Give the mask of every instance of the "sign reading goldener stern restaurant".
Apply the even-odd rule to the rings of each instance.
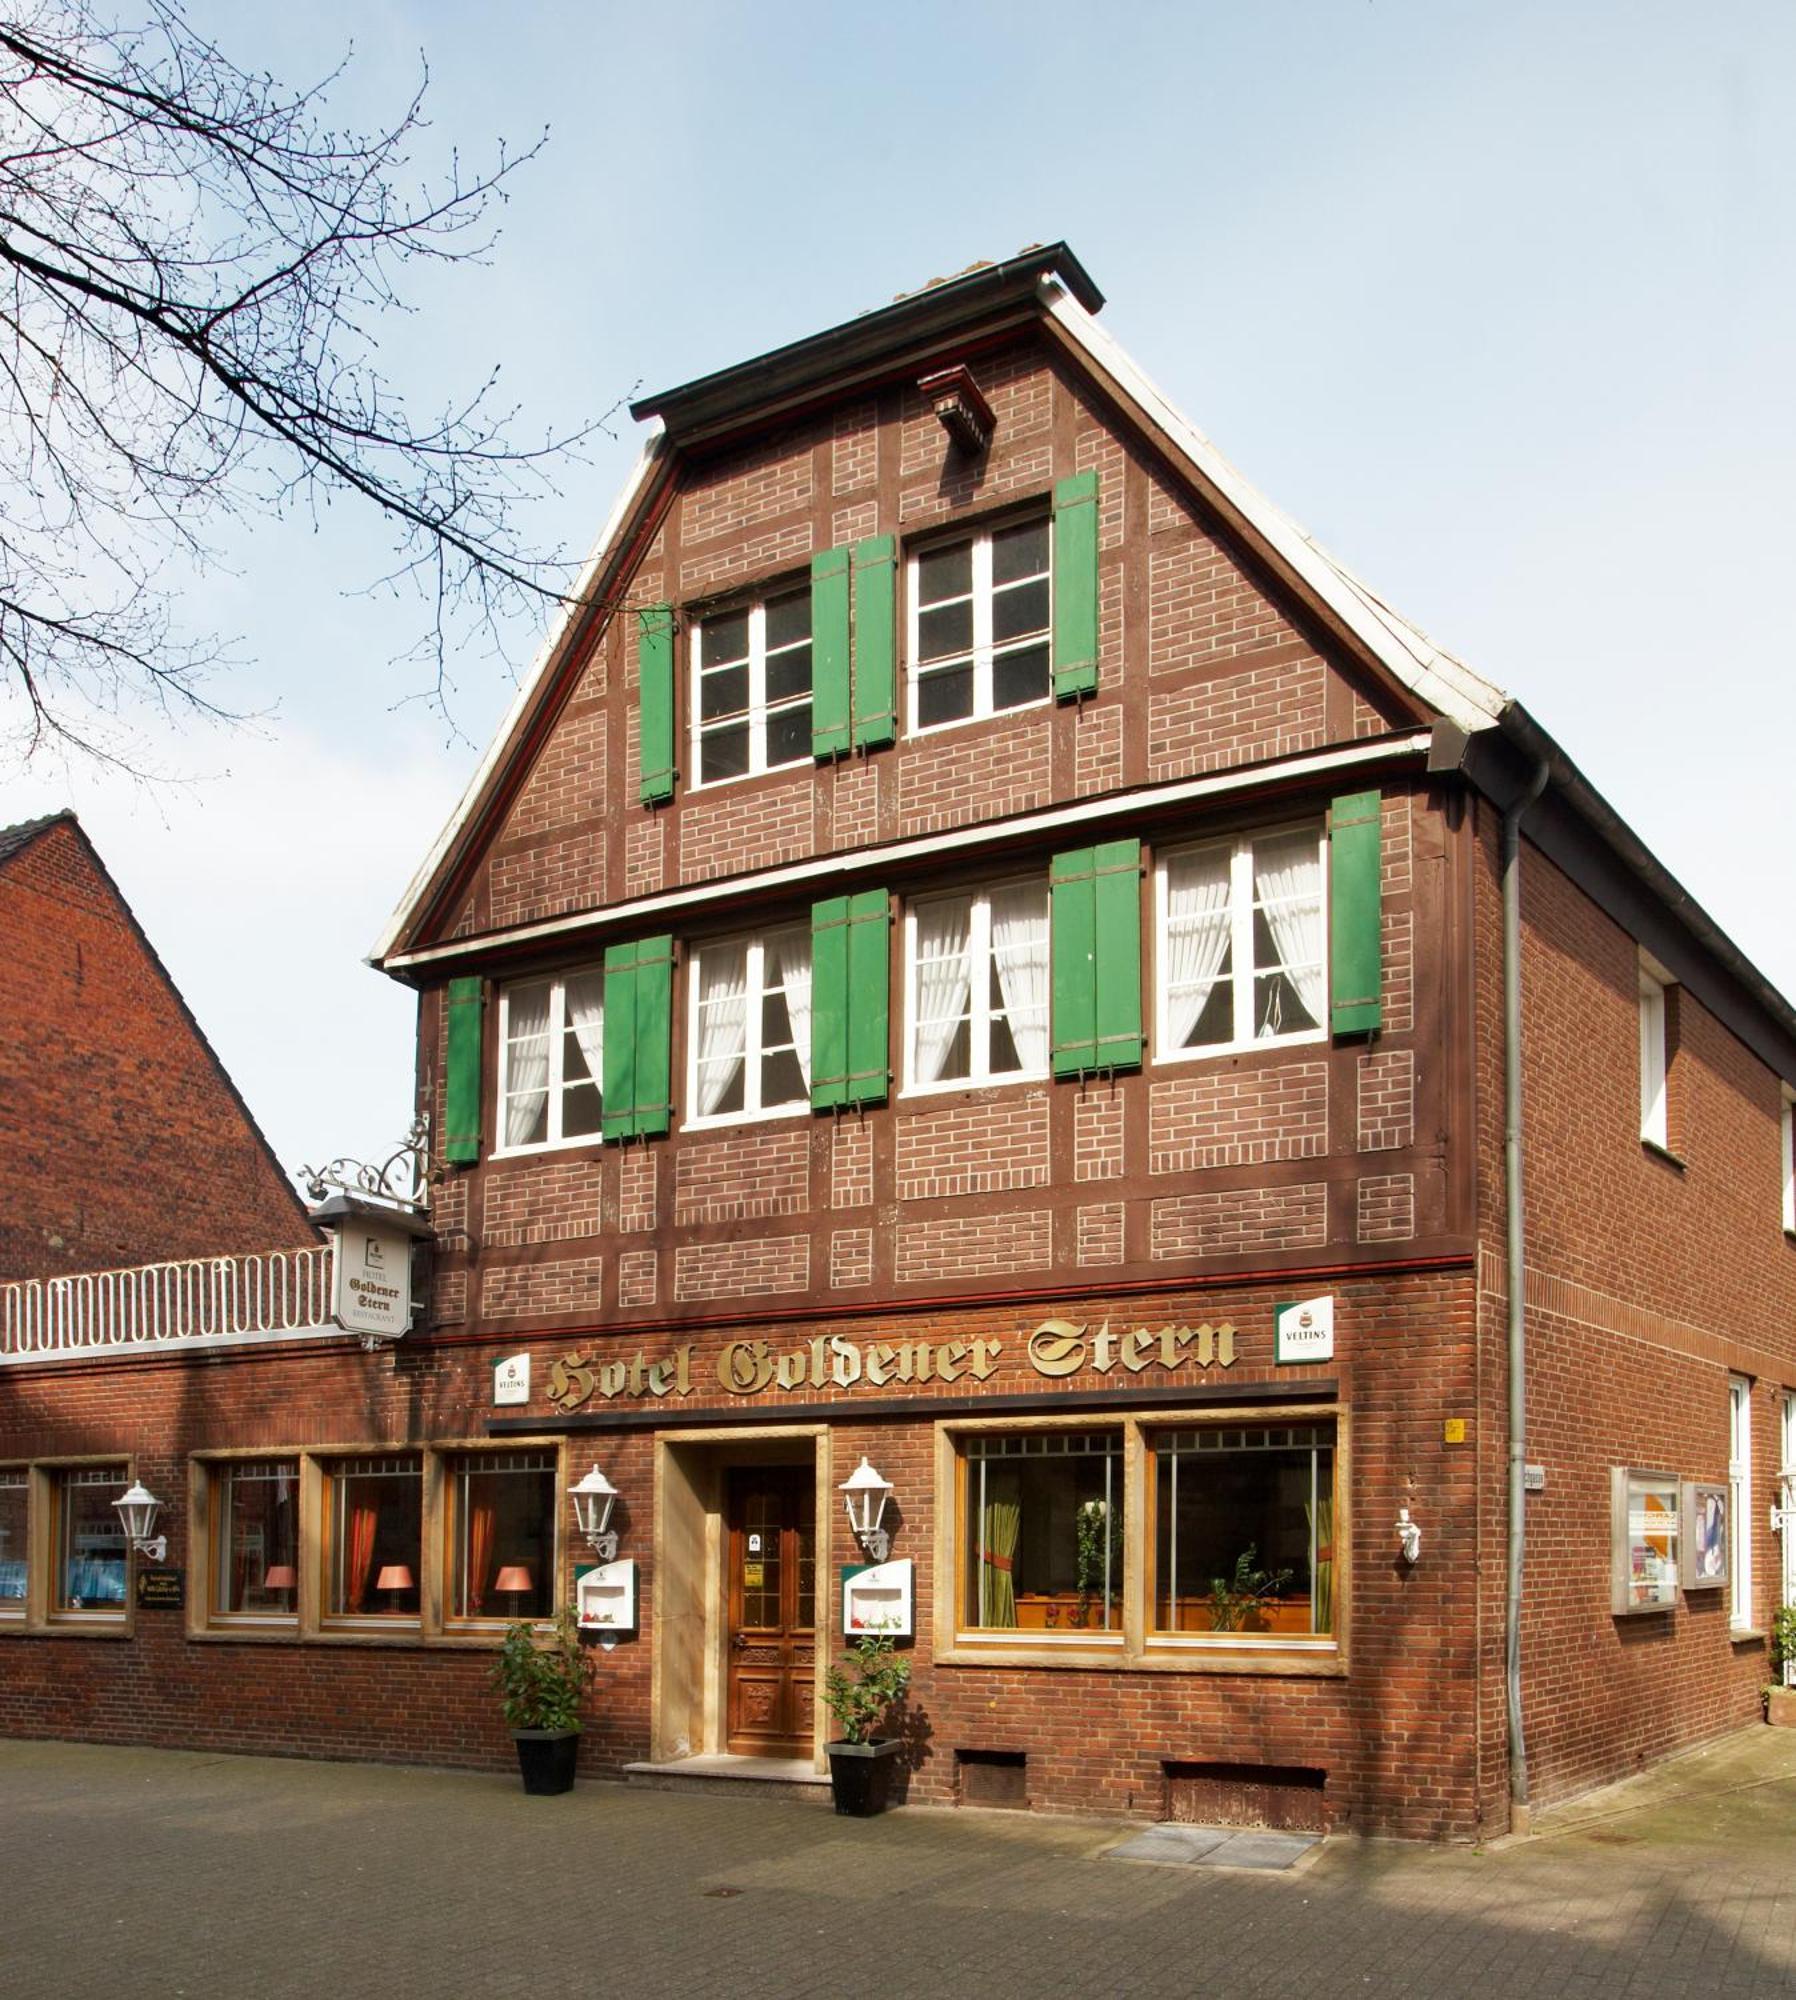
[[[411,1319],[411,1232],[376,1218],[360,1215],[347,1219],[337,1231],[334,1273],[333,1315],[346,1331],[399,1338],[409,1330]]]

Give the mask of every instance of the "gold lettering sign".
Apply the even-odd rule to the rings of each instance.
[[[996,1373],[1004,1343],[986,1336],[944,1341],[855,1342],[840,1336],[819,1335],[796,1347],[780,1350],[765,1338],[730,1341],[714,1362],[717,1386],[726,1394],[743,1398],[762,1394],[988,1381]],[[1042,1321],[1027,1338],[1024,1358],[1037,1376],[1058,1381],[1088,1368],[1100,1374],[1233,1366],[1237,1331],[1231,1323],[1115,1328],[1107,1318],[1098,1328],[1057,1318]],[[548,1369],[547,1400],[566,1414],[597,1396],[605,1401],[693,1395],[695,1343],[688,1343],[652,1360],[645,1352],[597,1359],[574,1351],[553,1362]]]

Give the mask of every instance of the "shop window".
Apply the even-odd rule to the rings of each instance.
[[[812,752],[812,614],[810,589],[804,589],[743,608],[705,618],[693,632],[695,760],[700,785],[713,784],[811,760]]]
[[[1154,1543],[1151,1626],[1157,1635],[1229,1646],[1330,1641],[1336,1630],[1335,1465],[1333,1424],[1209,1426],[1160,1434],[1153,1440]]]
[[[330,1540],[326,1617],[417,1620],[420,1602],[418,1580],[421,1563],[421,1462],[417,1457],[396,1455],[331,1461],[324,1467]]]
[[[1323,840],[1320,826],[1307,826],[1196,846],[1167,856],[1158,870],[1158,1053],[1161,1060],[1276,1042],[1320,1039],[1328,1016]]]
[[[299,1467],[296,1458],[235,1462],[216,1468],[213,1489],[216,1523],[212,1606],[216,1616],[291,1619],[296,1615],[298,1583],[298,1512]]]
[[[115,1504],[131,1482],[124,1465],[64,1467],[51,1474],[54,1616],[123,1618],[126,1612],[129,1549]]]
[[[810,1083],[812,940],[807,930],[795,929],[757,938],[708,943],[692,952],[689,1125],[808,1108]]]
[[[963,1624],[968,1636],[1050,1642],[1088,1642],[1122,1634],[1124,1521],[1122,1432],[1118,1430],[1009,1432],[968,1436],[962,1443]]]
[[[1045,517],[918,551],[910,558],[911,725],[914,731],[925,731],[1047,700],[1050,692],[1050,529]]]
[[[557,1460],[552,1450],[457,1456],[448,1460],[449,1538],[449,1617],[455,1621],[543,1619],[553,1612],[556,1580]]]
[[[0,1618],[23,1618],[27,1607],[29,1571],[28,1513],[29,1509],[29,1472],[22,1468],[0,1468]]]
[[[499,1104],[498,1126],[501,1151],[525,1151],[598,1138],[601,1130],[603,973],[592,970],[552,979],[527,982],[505,988],[501,996]]]
[[[1047,887],[1038,880],[969,895],[941,897],[917,903],[907,913],[906,946],[910,1032],[907,1083],[912,1090],[1049,1074],[1049,909]]]

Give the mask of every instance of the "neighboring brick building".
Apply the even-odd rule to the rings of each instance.
[[[7,1026],[0,1040],[0,1125],[0,1282],[308,1242],[313,1235],[302,1205],[250,1113],[72,811],[0,830],[0,1002]]]
[[[75,1630],[40,1585],[0,1680],[0,1727],[477,1763],[508,1754],[480,1680],[500,1620],[566,1596],[579,1547],[563,1490],[596,1460],[639,1586],[637,1628],[604,1654],[584,1770],[762,1750],[812,1761],[828,1729],[818,1696],[857,1552],[837,1492],[863,1456],[891,1483],[890,1556],[915,1587],[909,1795],[1470,1838],[1512,1823],[1504,1648],[1511,1462],[1505,1054],[1520,1051],[1523,1156],[1527,1531],[1519,1632],[1527,1796],[1555,1799],[1756,1714],[1770,1613],[1788,1592],[1766,1510],[1796,1441],[1796,1251],[1789,1156],[1796,1020],[1518,707],[1406,625],[1242,481],[1095,326],[1100,297],[1064,245],[1021,254],[637,407],[660,422],[565,622],[376,953],[420,994],[419,1089],[442,1154],[428,1323],[392,1355],[247,1349],[214,1373],[90,1361],[14,1375],[0,1461],[31,1462],[40,1538],[76,1454],[188,1494],[186,1625],[141,1612],[69,1669],[26,1642]],[[1504,876],[1518,885],[1519,1043],[1506,1034]],[[524,1356],[528,1400],[498,1402],[495,1366]]]

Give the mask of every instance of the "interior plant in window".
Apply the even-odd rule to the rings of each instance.
[[[1122,1626],[1124,1507],[1121,1433],[1104,1431],[998,1432],[968,1437],[962,1445],[963,1632],[972,1636],[1119,1633]]]
[[[596,969],[549,979],[524,982],[504,988],[501,999],[499,1129],[504,1150],[524,1150],[596,1138],[601,1130],[603,974]]]
[[[811,934],[803,928],[763,936],[703,944],[692,954],[691,1122],[737,1116],[754,1116],[809,1106],[811,1039]]]
[[[910,911],[907,924],[911,1019],[909,1079],[912,1088],[1047,1075],[1049,1064],[1050,937],[1047,889],[1041,882],[1025,882],[983,892],[923,900]]]
[[[1327,1000],[1322,833],[1317,826],[1218,841],[1168,855],[1160,867],[1159,1049],[1162,1056],[1322,1035]]]
[[[912,727],[921,731],[1047,699],[1050,689],[1050,530],[1042,518],[919,550],[911,562]]]
[[[806,588],[737,610],[705,617],[694,633],[696,763],[700,784],[710,784],[808,760],[812,753],[812,626],[810,590]]]

